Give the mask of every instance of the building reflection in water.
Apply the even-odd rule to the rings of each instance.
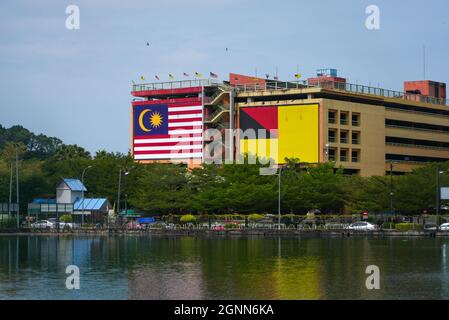
[[[0,299],[333,299],[449,299],[449,240],[444,238],[396,239],[343,238],[327,239],[315,239],[247,237],[177,237],[120,236],[28,236],[0,236]],[[81,290],[72,291],[65,289],[66,267],[73,264],[79,266],[81,274]],[[381,273],[381,290],[367,290],[365,268],[372,264],[379,266]]]
[[[201,267],[199,262],[177,262],[173,264],[165,266],[164,271],[150,266],[144,266],[129,272],[129,282],[128,286],[130,299],[145,299],[156,300],[179,299],[189,300],[196,299],[200,300],[205,299],[203,284],[203,277],[201,273]]]

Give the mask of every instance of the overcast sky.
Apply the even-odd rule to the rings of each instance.
[[[273,74],[278,66],[280,80],[292,80],[298,64],[304,78],[314,75],[317,68],[334,67],[350,82],[402,90],[402,80],[419,80],[423,78],[423,45],[427,47],[427,78],[449,83],[449,2],[445,0],[371,0],[321,1],[299,0],[284,1],[238,0],[76,0],[67,1],[55,0],[0,1],[0,124],[7,127],[18,123],[35,132],[61,138],[65,143],[78,144],[93,152],[100,149],[127,152],[130,142],[130,84],[142,75],[152,82],[156,74],[166,81],[170,72],[179,80],[183,73],[201,72],[205,75],[211,71],[226,79],[229,71],[254,75],[257,67],[258,75]],[[366,7],[373,4],[380,8],[380,30],[369,30],[365,27]],[[65,25],[67,6],[73,4],[80,7],[80,30],[68,30]]]

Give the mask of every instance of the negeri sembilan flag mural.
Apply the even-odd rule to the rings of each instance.
[[[186,159],[202,158],[203,152],[203,109],[202,102],[197,100],[193,102],[153,104],[138,105],[133,107],[133,130],[134,138],[133,149],[134,159],[139,160],[157,160]]]
[[[240,136],[240,153],[246,153],[254,155],[261,158],[272,158],[277,164],[285,163],[285,158],[299,158],[301,162],[316,163],[319,161],[319,119],[318,104],[313,105],[302,105],[255,107],[246,107],[240,109],[240,128],[244,134]]]

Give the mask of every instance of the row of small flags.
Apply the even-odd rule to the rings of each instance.
[[[210,71],[209,76],[212,78],[218,78],[218,74],[211,72]],[[201,73],[197,72],[194,73],[195,78],[202,78],[203,76]],[[174,80],[175,78],[176,77],[172,74],[169,74],[168,77],[170,80]],[[145,76],[142,75],[139,79],[143,81],[146,80]],[[190,75],[188,73],[184,72],[183,75],[185,77],[190,77]],[[157,75],[155,75],[155,79],[159,81],[160,79],[161,78]]]
[[[303,76],[302,75],[298,73],[294,75],[295,78],[299,79]],[[266,79],[269,79],[270,77],[270,75],[269,74],[265,74]],[[274,76],[273,79],[275,80],[279,80],[277,76]]]
[[[194,73],[195,78],[202,78],[203,76],[201,73],[197,72]],[[212,72],[210,72],[209,75],[212,78],[218,78],[218,75]],[[303,76],[299,73],[297,73],[293,76],[297,79],[299,79]],[[173,74],[169,74],[168,77],[170,80],[174,80],[175,78]],[[183,76],[186,77],[190,77],[189,73],[183,72]],[[141,76],[140,79],[140,80],[144,81],[146,80],[145,76]],[[157,75],[155,75],[155,79],[159,81],[160,79],[161,78]],[[265,74],[266,79],[270,79],[270,75],[269,74]],[[279,80],[277,76],[274,76],[273,79],[275,80]],[[255,80],[257,79],[256,77]]]

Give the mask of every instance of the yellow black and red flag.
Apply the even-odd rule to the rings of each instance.
[[[319,161],[319,113],[318,105],[299,105],[256,107],[245,107],[240,109],[240,117],[239,124],[242,131],[240,138],[240,153],[246,153],[258,156],[264,158],[271,158],[277,163],[284,163],[286,158],[299,158],[301,162],[316,163]]]

